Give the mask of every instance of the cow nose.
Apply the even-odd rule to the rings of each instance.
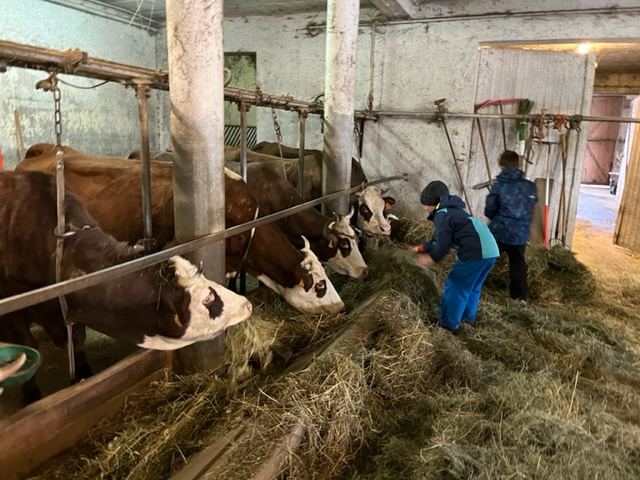
[[[361,272],[360,278],[366,278],[369,272],[369,271],[368,267],[363,267],[361,271]]]
[[[391,225],[387,224],[388,225],[382,225],[381,224],[380,229],[383,235],[387,235],[390,234],[391,229]]]
[[[249,314],[251,314],[253,309],[253,305],[249,302],[248,301],[246,307],[249,312]]]

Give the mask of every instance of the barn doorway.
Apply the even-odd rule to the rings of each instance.
[[[632,143],[634,124],[621,122],[589,122],[587,128],[587,146],[585,151],[577,214],[577,220],[582,226],[599,232],[613,239],[612,243],[621,244],[629,248],[624,242],[620,243],[617,238],[620,230],[620,214],[627,167],[632,155]],[[598,94],[593,96],[590,115],[606,117],[636,117],[638,96],[619,94]]]
[[[613,122],[588,122],[587,129],[587,141],[582,176],[582,184],[591,185],[610,185],[612,177],[619,173],[620,160],[618,152],[624,144],[626,125]],[[593,95],[590,115],[598,117],[622,117],[625,98],[623,95]]]

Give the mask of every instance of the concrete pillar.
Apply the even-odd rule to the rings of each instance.
[[[323,196],[351,187],[351,162],[353,146],[353,134],[355,99],[356,51],[358,33],[359,11],[359,0],[327,0],[327,24],[325,84],[324,125]],[[328,214],[334,211],[340,214],[348,213],[349,208],[347,196],[328,203],[323,206],[323,211]]]
[[[224,162],[224,95],[223,0],[166,0],[168,60],[170,85],[171,133],[173,156],[175,230],[177,243],[182,243],[225,228],[224,207],[225,203]],[[213,368],[219,364],[224,346],[224,335],[211,341],[194,345],[181,350],[181,359],[186,368],[193,369]],[[225,277],[225,262],[224,241],[219,241],[195,252],[189,259],[197,263],[203,260],[205,276],[222,284]]]

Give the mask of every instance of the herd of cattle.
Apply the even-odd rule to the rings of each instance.
[[[167,261],[68,295],[69,320],[73,325],[77,381],[92,374],[84,351],[85,326],[132,344],[151,349],[175,349],[216,336],[226,328],[250,317],[253,306],[245,298],[206,278],[191,262],[176,256]],[[343,311],[345,306],[324,270],[323,263],[340,274],[360,279],[369,273],[358,246],[357,230],[372,235],[390,235],[389,208],[396,202],[371,185],[357,194],[350,214],[326,216],[312,208],[253,230],[225,239],[227,276],[244,269],[300,311],[314,314],[334,314]],[[63,280],[72,278],[137,258],[141,253],[133,246],[142,238],[143,226],[140,162],[130,159],[94,157],[63,146],[65,166],[65,211],[67,236],[64,241]],[[0,171],[0,299],[55,283],[56,208],[55,145],[34,144],[14,171]],[[225,223],[227,228],[294,206],[321,195],[322,152],[305,150],[305,189],[302,197],[293,186],[297,181],[297,149],[264,143],[249,153],[246,184],[239,175],[239,148],[225,148]],[[66,344],[66,329],[57,299],[4,315],[0,322],[0,341],[38,347],[29,327],[37,322],[57,346]],[[159,249],[171,246],[174,240],[173,180],[170,157],[151,161],[152,219],[154,239]],[[40,398],[40,392],[33,379],[22,388],[26,403]],[[353,160],[352,185],[361,185],[366,179],[359,163]]]

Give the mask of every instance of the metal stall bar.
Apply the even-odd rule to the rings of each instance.
[[[150,88],[147,84],[136,83],[135,89],[138,104],[141,145],[140,153],[141,167],[142,197],[143,227],[143,238],[144,254],[148,255],[154,251],[154,241],[152,233],[151,181],[150,166],[149,132],[148,115],[148,100],[150,93]]]
[[[300,136],[299,141],[299,155],[298,170],[297,189],[299,196],[304,198],[304,152],[305,148],[306,126],[306,119],[309,113],[305,110],[299,110],[299,132]]]
[[[408,181],[408,176],[406,175],[381,178],[355,187],[328,195],[255,220],[204,236],[192,241],[120,265],[114,266],[59,283],[0,300],[0,315],[24,308],[48,300],[99,284],[104,281],[119,277],[142,269],[168,259],[175,255],[183,255],[193,250],[244,232],[289,216],[320,204],[361,190],[369,186],[397,180]]]
[[[440,114],[437,112],[413,112],[391,111],[375,111],[371,112],[359,111],[356,115],[372,120],[376,120],[382,117],[411,118],[420,119],[437,119],[438,117],[455,118],[506,119],[528,120],[532,118],[536,118],[540,115],[534,114],[523,115],[519,114],[481,114],[483,113],[448,112]],[[628,117],[613,117],[593,116],[575,115],[574,118],[580,121],[587,121],[629,123],[640,123],[640,119]],[[543,114],[542,118],[552,120],[555,114]],[[573,118],[570,115],[567,120]]]
[[[154,89],[169,90],[168,72],[144,68],[91,57],[85,52],[78,49],[63,51],[6,41],[1,40],[0,45],[0,60],[8,66],[50,71],[116,82],[126,85],[145,84]],[[258,89],[254,91],[246,90],[235,87],[224,87],[224,94],[225,100],[237,102],[243,101],[247,104],[262,106],[272,106],[283,109],[292,110],[304,109],[311,113],[320,113],[324,110],[321,104],[293,99],[292,97],[267,94]]]
[[[39,70],[55,71],[71,75],[75,75],[117,82],[127,85],[133,85],[137,82],[146,84],[152,89],[168,90],[168,72],[150,69],[89,57],[87,53],[79,50],[60,51],[6,41],[0,41],[0,58],[6,65]],[[305,110],[309,113],[319,114],[323,112],[323,107],[320,103],[302,101],[286,96],[280,96],[263,93],[259,90],[252,91],[233,87],[224,87],[225,100],[237,102],[243,101],[247,104],[261,106],[271,106],[287,110]],[[356,111],[355,117],[374,120],[380,117],[391,117],[436,119],[436,112],[370,111]],[[527,120],[537,115],[463,113],[446,112],[442,116],[454,118],[517,119]],[[580,116],[581,121],[621,122],[640,123],[640,119],[625,117]],[[552,119],[551,113],[544,116]]]
[[[240,112],[240,150],[241,170],[241,174],[243,181],[247,182],[247,108],[247,104],[243,101],[238,102],[238,108]],[[246,271],[242,268],[236,277],[239,276],[240,282],[239,293],[243,295],[246,293]],[[232,289],[235,290],[235,283]],[[256,210],[256,215],[258,214],[258,210]]]
[[[14,66],[39,70],[58,71],[64,73],[117,82],[128,84],[132,84],[134,78],[156,89],[168,90],[168,74],[161,71],[137,67],[119,63],[89,57],[87,53],[77,49],[64,51],[48,49],[6,41],[0,41],[0,58],[9,66]]]

